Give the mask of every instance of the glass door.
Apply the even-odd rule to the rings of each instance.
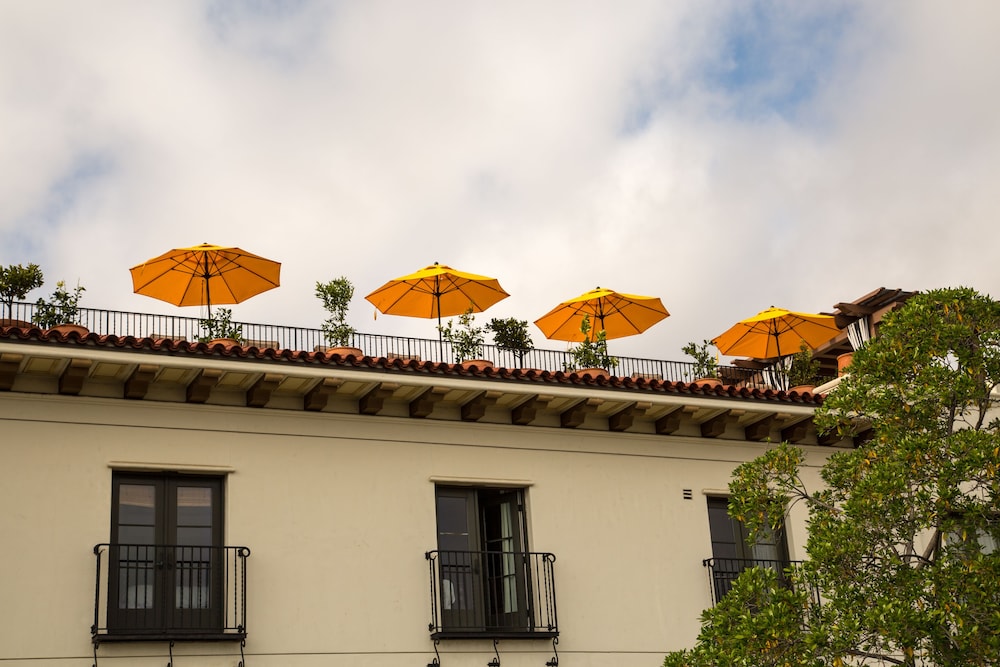
[[[154,633],[170,631],[214,631],[222,628],[222,480],[217,478],[155,475],[116,475],[113,480],[112,516],[108,608],[108,632],[127,633]]]
[[[482,558],[477,520],[475,491],[466,489],[437,488],[437,513],[441,618],[444,629],[481,630],[485,624],[482,578]]]
[[[480,506],[484,548],[486,552],[485,575],[487,606],[487,623],[490,628],[521,630],[528,629],[527,600],[531,598],[525,574],[528,570],[527,555],[523,546],[521,521],[523,505],[521,491],[512,489],[496,489],[480,492]]]

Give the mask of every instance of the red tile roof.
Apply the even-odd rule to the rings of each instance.
[[[818,405],[822,404],[822,396],[810,393],[693,382],[669,381],[653,379],[595,375],[587,372],[553,371],[533,369],[512,369],[397,358],[345,355],[332,352],[300,351],[225,344],[218,342],[213,344],[181,340],[89,333],[82,335],[76,331],[64,332],[53,329],[24,328],[16,326],[0,326],[0,341],[34,341],[53,344],[76,345],[151,353],[242,359],[278,363],[299,363],[380,370],[396,373],[414,373],[486,379],[508,382],[587,386],[630,391],[792,403]]]

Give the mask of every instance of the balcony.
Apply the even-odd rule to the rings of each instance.
[[[767,568],[775,571],[783,585],[790,585],[787,572],[789,568],[801,565],[803,561],[724,558],[709,558],[702,561],[704,565],[708,570],[713,606],[719,603],[724,596],[728,593],[737,577],[745,570],[755,567]],[[813,590],[814,599],[818,601],[818,591]]]
[[[96,569],[94,615],[91,631],[94,644],[127,641],[240,641],[246,638],[246,562],[251,550],[242,546],[211,547],[158,544],[116,544],[103,543],[95,545]]]
[[[121,336],[164,338],[197,342],[207,335],[202,319],[167,315],[80,308],[77,317],[78,322],[94,333]],[[440,340],[356,333],[348,345],[361,349],[367,356],[454,363],[455,357],[449,342]],[[320,329],[244,322],[234,322],[241,328],[244,346],[269,347],[302,351],[326,350],[326,342]],[[521,354],[486,343],[481,357],[501,368],[529,368],[553,371],[565,371],[571,360],[570,354],[563,350],[534,349]],[[618,356],[618,365],[612,369],[614,376],[689,382],[695,380],[693,363]],[[762,389],[784,387],[785,374],[771,367],[753,368],[734,366],[719,366],[718,372],[724,383]],[[17,302],[13,304],[10,319],[32,323],[35,304]]]
[[[554,572],[555,557],[552,553],[530,552],[464,551],[439,551],[426,552],[430,572],[431,620],[429,627],[432,639],[548,639],[558,637]]]

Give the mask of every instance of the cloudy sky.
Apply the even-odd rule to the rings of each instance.
[[[660,297],[673,315],[641,336],[611,342],[617,354],[681,360],[684,342],[714,337],[734,322],[772,305],[816,313],[880,287],[915,289],[967,285],[1000,297],[998,200],[1000,157],[1000,5],[994,2],[733,0],[581,0],[544,2],[252,0],[117,1],[0,0],[0,265],[36,262],[48,281],[28,299],[48,295],[58,279],[87,287],[82,305],[96,308],[198,315],[131,292],[128,268],[170,248],[207,242],[235,246],[282,261],[282,287],[233,307],[235,320],[317,326],[325,314],[313,293],[315,282],[346,275],[358,288],[349,319],[361,332],[436,337],[429,321],[379,315],[362,297],[386,281],[434,262],[498,278],[511,296],[477,319],[512,316],[533,321],[559,302],[597,286]],[[564,348],[533,330],[539,347]]]

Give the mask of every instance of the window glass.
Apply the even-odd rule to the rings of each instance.
[[[142,525],[151,526],[155,524],[156,506],[156,487],[151,485],[121,484],[119,492],[119,523],[123,525]]]
[[[177,523],[183,526],[212,526],[212,489],[204,487],[193,487],[179,486],[176,490],[177,495],[176,499]]]

